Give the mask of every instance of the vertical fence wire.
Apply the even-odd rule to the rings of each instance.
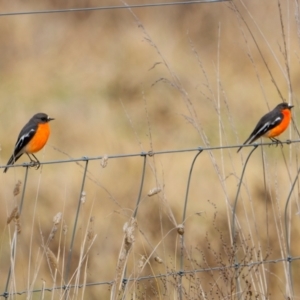
[[[299,168],[294,180],[294,181],[291,187],[286,201],[284,213],[284,217],[285,235],[285,240],[287,256],[287,265],[288,269],[289,283],[291,292],[291,296],[293,296],[293,290],[292,269],[291,270],[292,257],[290,251],[290,242],[288,228],[288,208],[292,193],[297,182],[298,182],[298,178],[300,173],[300,168]]]
[[[68,282],[69,278],[69,274],[71,265],[72,254],[75,237],[76,230],[77,228],[77,224],[79,216],[79,214],[82,202],[82,194],[84,190],[85,183],[89,161],[87,157],[85,160],[85,166],[83,174],[82,183],[80,191],[78,203],[77,210],[74,222],[71,241],[68,255],[66,268],[65,277],[64,276],[65,282],[65,286],[66,284],[65,291],[65,297],[67,297],[68,293],[68,287],[69,283]]]
[[[236,210],[239,194],[240,194],[240,190],[245,172],[247,166],[250,158],[254,151],[257,149],[258,145],[255,145],[248,155],[244,165],[243,168],[239,183],[232,211],[232,231],[231,229],[232,237],[233,252],[234,258],[234,263],[236,267],[235,269],[236,285],[236,289],[238,297],[238,299],[241,299],[242,295],[242,293],[240,285],[240,280],[238,272],[238,268],[239,264],[236,251],[237,241],[235,234],[236,211]]]
[[[198,157],[203,151],[200,147],[198,152],[193,159],[192,164],[191,164],[188,178],[186,192],[184,204],[184,206],[182,218],[182,222],[181,224],[183,227],[184,229],[184,225],[186,217],[186,211],[187,207],[188,199],[189,192],[191,179],[194,166],[196,161]],[[184,231],[183,234],[179,236],[181,236],[181,245],[180,258],[179,285],[179,294],[180,300],[182,300],[182,281],[184,254]]]
[[[135,208],[133,215],[134,220],[135,219],[137,215],[140,202],[143,188],[144,184],[144,183],[146,168],[147,154],[144,152],[142,152],[141,155],[143,158],[143,163],[141,179],[138,195]],[[126,277],[127,270],[127,266],[126,265],[124,272],[124,276],[122,282],[123,286],[125,287],[128,282],[128,280]]]
[[[141,155],[143,158],[143,167],[142,171],[141,180],[139,191],[135,208],[133,215],[133,218],[136,218],[140,202],[143,188],[145,176],[146,168],[147,154],[145,153],[141,153]]]

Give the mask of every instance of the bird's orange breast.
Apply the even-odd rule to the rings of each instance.
[[[50,128],[49,123],[38,124],[38,128],[34,136],[33,137],[26,146],[24,150],[28,153],[33,153],[37,152],[43,148],[47,141],[49,137],[50,133]]]
[[[265,136],[269,138],[275,137],[279,135],[286,130],[288,126],[290,123],[291,117],[291,113],[290,109],[285,109],[280,112],[284,115],[284,117],[280,124],[274,128],[267,132]]]

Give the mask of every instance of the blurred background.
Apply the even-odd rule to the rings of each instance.
[[[180,5],[75,12],[0,16],[0,124],[1,164],[5,165],[11,154],[20,130],[34,113],[43,112],[56,119],[51,124],[51,135],[46,147],[36,155],[41,162],[74,158],[192,148],[200,146],[224,146],[241,144],[250,134],[260,117],[273,108],[284,99],[295,105],[293,112],[294,122],[280,139],[297,139],[299,90],[299,27],[298,2],[284,1],[234,0],[230,2]],[[84,162],[43,165],[38,171],[30,168],[20,222],[22,230],[18,237],[14,273],[9,288],[10,292],[64,285],[63,277],[82,183]],[[75,239],[70,274],[75,273],[82,248],[87,231],[93,229],[93,241],[78,282],[73,278],[71,283],[113,281],[118,273],[118,259],[123,240],[123,225],[129,222],[135,208],[141,181],[143,157],[109,159],[104,169],[98,160],[90,162],[84,190],[86,196],[80,212]],[[180,237],[175,228],[181,223],[189,170],[196,151],[148,157],[142,196],[138,211],[134,245],[129,256],[127,274],[132,277],[162,274],[179,268]],[[245,159],[251,148],[245,148],[238,154],[234,148],[204,152],[197,158],[191,183],[185,226],[185,270],[232,264],[230,233],[231,211]],[[240,234],[239,253],[246,262],[285,258],[283,210],[293,181],[298,171],[298,143],[288,146],[258,148],[252,156],[243,181],[237,212]],[[2,211],[1,216],[0,293],[4,292],[8,274],[14,223],[7,225],[7,219],[14,207],[20,203],[21,194],[14,196],[13,191],[19,179],[23,189],[25,168],[10,168],[0,179]],[[253,294],[278,299],[287,295],[286,267],[282,262],[252,270],[260,274],[251,277],[252,287],[246,286]],[[107,6],[124,6],[121,1],[37,1],[1,1],[1,13]],[[235,293],[228,283],[235,275],[205,274],[196,279],[185,278],[187,287],[194,284],[214,296],[221,289],[224,297]],[[157,283],[149,280],[129,290],[127,296],[164,299],[176,295],[176,282]],[[299,256],[298,184],[290,205],[291,250],[294,256]],[[53,228],[53,217],[59,212],[63,214],[55,236],[48,244],[56,259],[58,272],[54,278],[43,249]],[[111,293],[109,285],[97,285],[77,291],[85,299],[107,299]],[[63,291],[45,292],[45,299],[58,299]],[[146,195],[153,187],[160,187],[162,192],[150,198]],[[299,262],[293,263],[293,279],[297,278]],[[219,289],[210,286],[218,277],[222,278]],[[126,4],[148,4],[144,0],[130,1]],[[156,255],[163,259],[161,264],[153,260]],[[40,299],[38,293],[29,296],[33,299]],[[295,286],[294,294],[299,296],[300,290]],[[28,162],[25,155],[19,163]]]

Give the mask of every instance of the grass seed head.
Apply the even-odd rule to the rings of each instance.
[[[148,196],[150,197],[157,194],[161,192],[161,188],[159,187],[155,187],[153,188],[148,192]]]
[[[90,219],[90,223],[88,229],[87,236],[89,243],[92,239],[93,241],[94,235],[95,237],[94,230],[94,221],[95,217],[93,215]]]
[[[143,255],[142,255],[138,262],[138,271],[139,273],[143,270],[145,262],[146,262],[146,257]]]
[[[58,225],[60,222],[62,217],[62,213],[60,212],[59,212],[53,217],[53,221],[54,225]]]
[[[53,240],[55,236],[56,231],[57,233],[58,227],[55,225],[54,225],[49,236],[49,240]]]
[[[12,211],[10,215],[7,219],[7,224],[10,224],[11,221],[17,217],[19,218],[18,208],[16,205]]]
[[[125,234],[124,238],[125,244],[125,246],[127,250],[130,249],[131,245],[133,244],[135,240],[134,233],[136,226],[137,228],[137,223],[135,219],[133,218],[132,217],[129,225],[129,222],[126,222],[123,227],[123,230]]]
[[[20,222],[20,220],[21,219],[17,218],[15,220],[15,227],[17,234],[20,234],[22,230]]]
[[[22,183],[19,179],[15,186],[13,191],[13,195],[16,196],[20,193],[20,191],[21,183]]]
[[[50,266],[54,269],[57,269],[58,267],[58,263],[56,257],[52,251],[47,247],[45,251],[46,255],[48,261]]]

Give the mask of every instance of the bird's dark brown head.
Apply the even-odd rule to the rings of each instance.
[[[38,113],[36,114],[32,117],[32,120],[37,123],[46,123],[52,121],[50,120],[54,120],[54,118],[50,118],[47,114],[43,113]]]
[[[288,105],[290,104],[284,102],[279,104],[278,104],[276,108],[277,109],[279,109],[281,111],[285,109],[289,109],[290,110],[295,106],[291,105]]]

